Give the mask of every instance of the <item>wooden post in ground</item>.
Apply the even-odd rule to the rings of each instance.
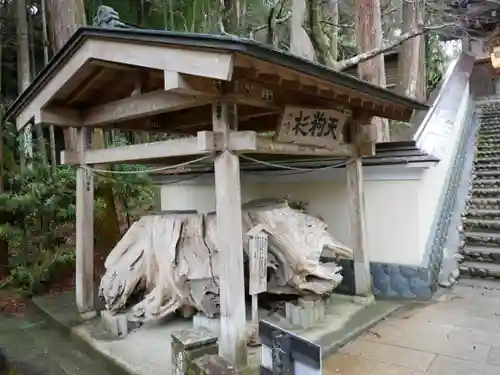
[[[84,150],[90,148],[91,142],[91,131],[84,127],[77,130],[77,145],[79,153],[81,166],[78,168],[76,178],[76,273],[75,277],[76,301],[79,312],[84,313],[93,312],[94,308],[94,288],[93,273],[94,269],[93,265],[94,249],[94,217],[93,213],[94,209],[94,191],[93,176],[91,171],[87,169],[84,160]]]
[[[226,148],[215,160],[215,180],[217,227],[217,241],[222,263],[221,272],[219,280],[220,292],[221,327],[219,343],[219,355],[238,368],[246,367],[247,360],[246,313],[244,278],[242,216],[241,207],[240,174],[239,157]],[[218,102],[213,104],[213,132],[223,133],[226,146],[232,122],[229,115],[229,108],[230,104]]]
[[[364,197],[363,177],[361,157],[355,156],[349,160],[346,167],[347,171],[347,191],[349,195],[349,209],[352,244],[354,252],[354,265],[355,287],[356,295],[366,296],[371,294],[371,281],[370,264],[368,250],[366,244],[366,221]]]
[[[370,261],[369,252],[367,246],[367,229],[364,190],[364,183],[362,163],[362,156],[374,155],[375,151],[375,141],[377,138],[377,126],[369,123],[371,119],[361,118],[352,125],[352,140],[355,146],[355,152],[352,158],[348,162],[346,166],[347,178],[347,192],[349,196],[350,231],[354,253],[354,263],[355,289],[356,295],[363,296],[368,296],[372,294],[372,286],[370,268]]]

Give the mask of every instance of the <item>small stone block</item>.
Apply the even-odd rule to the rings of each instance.
[[[86,321],[95,318],[97,316],[97,312],[95,311],[88,311],[86,312],[80,313],[80,318],[84,321]]]
[[[128,331],[128,320],[126,314],[117,314],[113,315],[110,311],[105,310],[101,312],[101,322],[104,329],[116,337],[123,337],[127,335]]]
[[[302,328],[307,329],[311,327],[312,327],[313,323],[314,312],[314,308],[304,309],[306,308],[300,308],[300,322],[299,324]]]
[[[319,305],[317,308],[318,315],[317,320],[318,322],[324,320],[325,316],[325,308],[326,310],[325,301],[323,300],[317,305]]]
[[[368,305],[370,305],[375,302],[375,299],[373,295],[369,295],[371,296],[354,296],[353,301],[355,303],[367,306]]]
[[[293,304],[288,302],[286,302],[285,305],[285,316],[290,323],[291,323],[291,319],[293,311]]]
[[[210,318],[203,314],[203,313],[199,313],[193,316],[193,326],[194,328],[205,329],[209,331],[213,334],[217,336],[221,335],[220,334],[220,318]]]
[[[291,324],[296,325],[300,325],[301,319],[301,311],[300,307],[297,306],[292,304],[291,313]]]
[[[187,374],[189,369],[191,368],[194,360],[205,355],[218,354],[218,349],[217,338],[210,330],[203,328],[190,328],[172,334],[171,350],[172,356],[172,374]]]
[[[217,355],[206,355],[195,360],[194,364],[195,368],[194,374],[199,375],[240,375],[243,373],[235,369],[231,364],[221,357]]]

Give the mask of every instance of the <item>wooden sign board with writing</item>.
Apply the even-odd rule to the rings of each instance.
[[[250,271],[249,292],[250,295],[256,295],[267,291],[267,263],[268,241],[268,235],[264,232],[259,232],[249,234],[249,267]]]
[[[347,117],[344,113],[331,109],[314,109],[295,107],[286,107],[277,130],[276,140],[280,142],[291,143],[314,146],[335,150],[342,149],[345,145],[343,137],[343,130]]]
[[[259,323],[259,337],[261,345],[261,362],[260,375],[322,375],[322,350],[319,345],[282,328],[273,323],[262,320]]]

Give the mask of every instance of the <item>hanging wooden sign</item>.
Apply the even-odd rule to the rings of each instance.
[[[348,115],[336,110],[328,109],[315,109],[295,107],[286,107],[276,133],[276,141],[283,142],[322,147],[334,150],[341,149],[345,145],[343,137],[343,129]]]
[[[268,241],[268,234],[262,230],[260,226],[258,226],[251,229],[247,234],[249,237],[249,268],[250,272],[249,289],[249,294],[253,296],[267,291],[267,263]]]

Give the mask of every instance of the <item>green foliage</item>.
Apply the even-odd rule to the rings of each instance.
[[[3,285],[12,285],[30,293],[36,292],[42,284],[50,281],[64,267],[71,269],[74,262],[74,242],[76,206],[76,169],[68,166],[57,166],[55,173],[42,161],[40,156],[35,154],[33,159],[28,161],[29,167],[20,172],[18,164],[18,134],[12,124],[6,124],[3,135],[4,145],[4,179],[5,191],[0,194],[0,238],[7,240],[9,246],[11,275]],[[123,165],[114,170],[124,172],[134,172],[127,174],[96,174],[94,186],[96,190],[103,184],[111,185],[116,200],[122,202],[128,218],[130,211],[139,208],[143,210],[152,207],[154,200],[154,195],[149,177],[143,173],[146,167],[134,165]],[[104,202],[96,198],[94,206],[96,218],[104,212]],[[118,135],[113,142],[118,145],[127,144],[126,136]]]
[[[442,78],[444,71],[444,66],[446,58],[441,42],[439,39],[439,35],[430,33],[426,35],[425,44],[426,75],[427,80],[426,81],[427,95],[429,95],[439,83]]]

